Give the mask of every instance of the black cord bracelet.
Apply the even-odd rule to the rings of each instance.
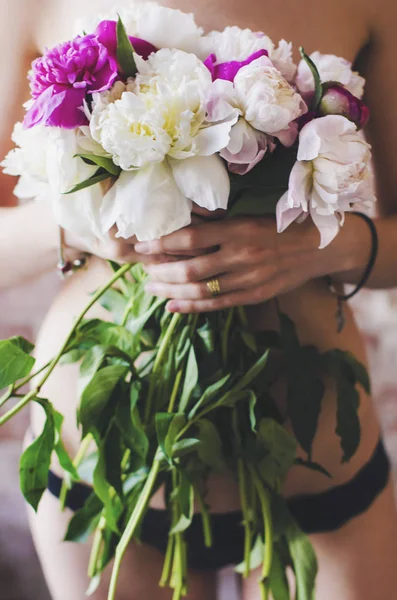
[[[362,277],[356,287],[349,294],[340,294],[334,289],[331,277],[327,276],[326,280],[332,293],[336,294],[338,305],[336,315],[338,328],[338,332],[342,331],[345,324],[345,317],[343,309],[343,303],[354,297],[366,284],[373,270],[378,255],[379,243],[378,235],[376,227],[372,219],[363,213],[354,211],[350,213],[363,219],[369,227],[371,234],[371,253],[366,267]]]

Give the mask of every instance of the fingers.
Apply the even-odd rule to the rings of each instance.
[[[213,297],[210,289],[208,285],[208,280],[200,281],[196,283],[174,283],[154,281],[150,280],[144,288],[150,293],[159,297],[166,298],[187,300],[210,299]],[[246,272],[229,273],[216,278],[219,283],[221,294],[251,289],[257,285],[258,279],[258,274],[254,271],[244,271]]]
[[[164,264],[150,266],[147,270],[147,272],[152,282],[159,282],[173,284],[184,284],[197,282],[208,279],[223,272],[231,270],[229,268],[226,253],[220,251],[215,253],[197,257],[186,260],[171,262]]]
[[[275,293],[270,287],[264,286],[260,286],[247,290],[242,290],[222,295],[216,298],[199,300],[172,300],[165,306],[169,312],[176,313],[186,314],[217,311],[237,306],[244,306],[258,304],[274,297]]]
[[[186,227],[169,235],[157,240],[146,242],[138,242],[135,246],[135,250],[141,254],[156,254],[173,252],[174,253],[184,254],[189,251],[195,250],[212,248],[220,245],[230,236],[232,232],[230,227],[226,227],[225,223],[231,224],[228,222],[216,221],[216,222],[207,223]]]

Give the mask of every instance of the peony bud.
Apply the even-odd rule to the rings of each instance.
[[[369,117],[369,109],[361,100],[356,97],[343,86],[337,83],[331,83],[325,86],[325,92],[320,103],[319,109],[321,116],[332,115],[340,115],[345,117],[356,124],[357,128],[360,129],[364,127],[368,121]]]

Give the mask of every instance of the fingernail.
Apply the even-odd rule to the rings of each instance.
[[[179,305],[178,303],[174,301],[169,301],[166,306],[166,310],[169,312],[179,312]]]
[[[139,243],[135,244],[135,251],[142,254],[149,254],[150,252],[150,244],[146,242],[137,242]]]

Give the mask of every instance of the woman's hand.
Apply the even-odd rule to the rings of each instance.
[[[137,242],[137,238],[133,237],[128,239],[118,238],[116,236],[117,228],[113,228],[109,233],[108,238],[102,240],[98,239],[89,244],[78,237],[65,230],[65,248],[68,260],[73,260],[79,257],[83,253],[93,255],[105,260],[111,260],[121,264],[126,263],[134,263],[141,262],[145,264],[165,263],[169,261],[175,260],[175,257],[163,254],[155,255],[140,255],[136,252],[134,247]]]
[[[257,304],[299,287],[309,280],[331,273],[354,268],[358,265],[349,255],[349,236],[340,234],[328,248],[319,251],[319,233],[309,219],[303,224],[293,225],[284,233],[278,235],[274,218],[257,216],[230,219],[190,226],[156,241],[136,244],[135,249],[143,258],[176,254],[200,253],[200,256],[165,264],[150,265],[146,267],[150,280],[147,285],[147,290],[155,295],[171,299],[167,306],[168,311],[185,313],[213,311],[239,305]],[[207,283],[213,279],[219,279],[220,295],[213,298]],[[366,256],[361,247],[365,265]]]

